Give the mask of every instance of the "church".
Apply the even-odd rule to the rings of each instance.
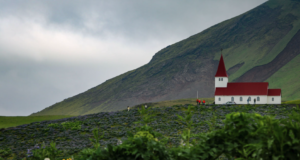
[[[228,82],[228,76],[226,70],[225,65],[222,54],[221,56],[218,67],[215,77],[215,104],[223,104],[230,101],[235,103],[238,104],[251,104],[264,104],[281,104],[281,89],[269,89],[268,87],[269,83],[267,82]]]

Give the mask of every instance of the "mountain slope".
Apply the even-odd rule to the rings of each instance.
[[[199,91],[199,97],[214,97],[214,77],[220,56],[220,48],[223,48],[224,61],[229,75],[229,81],[270,81],[270,87],[280,87],[283,91],[283,100],[289,100],[293,97],[300,97],[299,86],[299,82],[287,85],[286,82],[294,82],[298,77],[289,75],[295,72],[287,72],[289,79],[285,80],[276,74],[283,72],[284,68],[293,66],[292,62],[299,54],[299,45],[300,13],[300,0],[271,0],[241,15],[213,26],[199,33],[165,48],[156,53],[149,63],[137,69],[128,72],[111,79],[85,92],[64,100],[32,115],[51,115],[64,114],[73,115],[88,114],[103,111],[113,111],[123,109],[129,106],[147,102],[153,102],[196,97],[196,92]],[[260,74],[261,71],[269,74]],[[284,93],[289,90],[289,94]]]

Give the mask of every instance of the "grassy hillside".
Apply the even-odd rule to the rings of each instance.
[[[296,100],[300,98],[300,81],[299,83],[300,78],[300,74],[297,73],[300,72],[300,55],[299,55],[291,61],[285,66],[283,67],[277,72],[268,79],[265,81],[269,82],[269,88],[281,88],[282,90],[282,96],[283,96],[282,100],[287,101]]]
[[[57,115],[53,116],[27,116],[29,117],[21,116],[0,116],[0,129],[3,128],[13,127],[21,125],[28,124],[35,122],[54,120],[60,119],[73,117],[74,116],[63,115],[65,116],[60,115]]]
[[[198,90],[200,97],[208,98],[214,96],[214,77],[220,56],[220,48],[223,48],[224,59],[227,70],[230,72],[229,81],[234,81],[242,79],[244,81],[270,81],[270,88],[283,88],[283,100],[291,100],[300,98],[298,77],[294,75],[297,70],[290,71],[284,73],[288,79],[278,76],[283,72],[284,68],[288,68],[298,61],[296,57],[300,54],[300,39],[300,2],[295,0],[271,0],[243,14],[215,25],[201,32],[181,41],[168,46],[155,54],[149,63],[137,69],[127,72],[73,97],[68,98],[45,109],[40,112],[32,114],[32,116],[43,115],[82,115],[107,111],[114,111],[126,109],[127,106],[133,106],[144,103],[153,103],[161,101],[167,101],[179,99],[187,99],[195,97]]]
[[[271,26],[264,26],[264,24],[261,24],[260,28],[256,28],[257,30],[255,34],[261,34],[260,39],[254,39],[254,43],[250,45],[248,43],[238,46],[238,52],[234,52],[230,49],[225,51],[225,55],[228,54],[229,61],[237,61],[232,63],[227,64],[227,59],[225,58],[226,68],[229,68],[236,64],[239,61],[243,59],[242,56],[246,56],[246,60],[244,65],[235,73],[229,77],[229,81],[232,81],[242,75],[247,71],[256,66],[263,65],[269,63],[285,48],[288,43],[300,29],[300,23],[299,19],[300,15],[300,12],[298,12],[298,7],[294,6],[299,6],[299,2],[286,0],[271,0],[266,3],[264,7],[271,7],[273,10],[269,12],[271,14],[268,16],[276,16],[276,18],[271,20],[274,21],[268,24]],[[245,19],[254,19],[254,17],[250,18],[248,12],[244,13]],[[285,33],[278,34],[277,31],[282,29],[286,28]],[[275,41],[274,39],[280,39]],[[220,56],[218,55],[216,58]]]

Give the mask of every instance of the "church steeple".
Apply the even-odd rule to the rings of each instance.
[[[221,57],[220,59],[218,68],[217,72],[215,76],[215,88],[218,87],[227,87],[228,80],[228,76],[226,70],[225,65],[222,54],[221,53]]]
[[[221,57],[219,63],[218,69],[216,73],[215,77],[228,77],[226,70],[225,65],[222,54],[221,53]]]

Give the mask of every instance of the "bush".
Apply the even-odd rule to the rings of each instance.
[[[53,141],[52,143],[51,141],[50,146],[46,146],[43,142],[43,146],[42,144],[41,149],[39,146],[35,146],[34,149],[28,149],[28,159],[31,160],[40,160],[46,158],[44,157],[49,157],[51,159],[55,160],[56,157],[61,153],[63,152],[61,151],[56,148],[56,145]]]
[[[7,148],[3,149],[0,149],[0,157],[4,158],[9,157],[12,153],[11,149]]]
[[[123,160],[129,159],[127,160],[136,159],[153,160],[162,159],[166,160],[170,159],[169,155],[167,150],[163,144],[157,141],[148,139],[145,135],[140,137],[132,137],[126,140],[122,144],[117,146],[113,146],[109,144],[105,149],[98,148],[93,154],[89,156],[85,155],[79,158],[82,160],[90,159],[93,160],[113,160],[117,159],[120,160],[125,159]]]
[[[80,130],[81,128],[81,126],[82,122],[80,121],[77,121],[73,122],[62,122],[61,125],[66,129],[76,130]]]
[[[52,123],[48,125],[48,127],[59,128],[60,128],[60,125],[57,123]]]

